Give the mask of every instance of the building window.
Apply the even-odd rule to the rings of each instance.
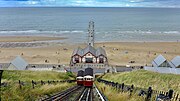
[[[99,63],[104,63],[104,59],[103,58],[99,58]]]
[[[79,58],[75,58],[75,62],[78,63],[79,63]]]
[[[86,58],[86,63],[93,63],[93,58]]]

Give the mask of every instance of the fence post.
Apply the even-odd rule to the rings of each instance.
[[[0,90],[1,88],[1,77],[2,79],[3,70],[0,70]]]
[[[1,101],[1,82],[3,71],[4,70],[0,70],[0,101]]]
[[[117,81],[115,85],[116,85],[116,91],[118,87],[118,85]]]
[[[152,87],[149,87],[148,90],[147,94],[146,101],[149,101],[151,99],[152,91]]]
[[[122,91],[123,93],[124,88],[124,84],[123,82],[121,86]]]
[[[173,95],[173,100],[175,100],[176,94],[175,92]]]
[[[130,95],[131,97],[134,87],[134,85],[132,83],[130,90]]]
[[[22,89],[21,82],[19,79],[19,85],[20,89]]]
[[[179,93],[178,95],[177,93],[176,100],[177,101],[178,99]]]
[[[41,81],[41,85],[44,85],[45,83],[45,81],[44,83],[42,79]]]
[[[43,85],[43,81],[41,79],[41,85]]]
[[[32,86],[34,90],[34,81],[32,79]]]
[[[171,88],[168,93],[168,97],[171,99],[173,96],[173,90]]]

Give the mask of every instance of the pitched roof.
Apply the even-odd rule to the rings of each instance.
[[[172,59],[170,63],[171,67],[175,68],[179,66],[180,66],[180,56],[176,56],[176,57]]]
[[[104,49],[100,47],[98,48],[97,48],[96,52],[96,56],[103,55],[106,57],[106,53]]]
[[[100,47],[96,49],[93,47],[89,45],[87,47],[83,49],[79,47],[75,49],[74,50],[72,54],[72,56],[76,55],[77,54],[81,56],[82,56],[89,52],[93,54],[94,56],[98,57],[100,55],[104,55],[106,57],[107,56],[105,50],[104,49]]]
[[[159,66],[164,62],[167,60],[160,54],[159,56],[155,58],[152,62],[153,66],[159,67],[157,66]]]
[[[14,60],[9,63],[13,65],[14,65],[17,70],[25,70],[28,65],[28,64],[22,57],[18,56],[14,59]]]
[[[93,47],[89,45],[83,50],[83,55],[84,55],[89,52],[91,52],[95,57],[96,55],[96,49]]]
[[[81,56],[83,55],[83,52],[81,48],[79,47],[74,50],[72,56],[73,54],[73,56],[77,54]]]

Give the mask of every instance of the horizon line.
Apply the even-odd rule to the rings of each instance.
[[[118,7],[109,7],[103,6],[105,7],[100,7],[96,6],[98,7],[94,6],[0,6],[0,8],[180,8],[180,7],[149,7],[151,6],[147,7],[146,6],[142,7],[138,7],[134,6],[135,7],[131,6],[133,7],[124,7],[126,6]]]

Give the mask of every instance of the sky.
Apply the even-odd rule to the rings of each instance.
[[[0,7],[165,7],[176,8],[180,8],[180,0],[0,0]]]

